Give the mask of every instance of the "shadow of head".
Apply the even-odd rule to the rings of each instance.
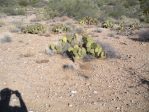
[[[6,88],[0,91],[0,112],[27,112],[27,109],[25,104],[19,91],[14,91],[8,88]],[[16,106],[13,107],[9,105],[9,104],[11,100],[11,95],[12,95],[15,94],[19,101],[20,105],[20,107]]]
[[[9,103],[12,91],[10,89],[6,88],[0,91],[0,99],[1,103]]]
[[[145,42],[149,42],[149,29],[147,30],[142,31],[139,33],[139,37],[137,38],[130,38],[135,41]]]

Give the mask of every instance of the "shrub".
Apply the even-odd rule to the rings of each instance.
[[[57,33],[67,32],[70,31],[70,28],[62,24],[57,24],[53,26],[52,31],[52,32]]]
[[[45,32],[46,30],[45,26],[41,24],[37,23],[38,24],[29,25],[23,28],[22,27],[22,32],[25,33],[36,34],[40,34]]]
[[[127,16],[122,16],[119,20],[115,21],[116,20],[112,20],[113,25],[112,26],[112,30],[114,30],[118,32],[118,34],[127,35],[127,36],[133,34],[133,31],[138,30],[140,29],[141,25],[140,21],[137,19],[131,18],[125,17]]]
[[[27,0],[19,0],[18,2],[20,6],[24,6],[25,7],[29,5],[29,1]]]
[[[74,36],[65,36],[61,39],[59,40],[59,44],[57,45],[52,45],[52,43],[49,47],[49,48],[52,52],[62,54],[66,53],[68,57],[72,59],[72,60],[85,58],[86,55],[90,55],[97,58],[106,58],[105,53],[102,47],[95,42],[94,42],[92,38],[87,35],[83,35],[80,37],[81,39],[79,40],[79,36],[76,34],[72,35]]]
[[[102,27],[105,28],[112,28],[113,26],[114,25],[112,21],[108,20],[106,20],[106,21],[102,23]]]
[[[78,19],[82,19],[80,18],[88,16],[91,17],[97,17],[100,15],[98,14],[99,12],[98,8],[95,2],[91,0],[49,0],[49,8],[50,8],[55,11],[59,12],[61,16],[65,15],[77,18]]]
[[[45,20],[52,19],[60,14],[56,11],[54,11],[49,8],[45,7],[46,8],[39,8],[35,10],[35,15],[36,13],[37,20]]]
[[[19,8],[10,7],[6,7],[8,8],[3,8],[3,12],[7,14],[8,15],[25,15],[25,9],[21,8],[17,7]]]
[[[139,0],[140,2],[140,6],[144,14],[149,14],[149,6],[148,8],[149,4],[149,1],[147,0]]]
[[[17,4],[17,0],[0,0],[0,6],[3,7],[10,7],[18,5]]]
[[[79,23],[85,25],[83,24],[90,25],[97,25],[98,24],[98,20],[96,18],[88,17],[89,16],[82,18],[79,22]]]

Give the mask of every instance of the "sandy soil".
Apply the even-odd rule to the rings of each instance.
[[[22,95],[24,101],[27,107],[29,112],[149,112],[149,43],[145,42],[134,41],[128,38],[129,37],[119,36],[109,37],[108,35],[110,31],[103,28],[101,33],[94,32],[91,30],[95,28],[94,26],[86,29],[95,35],[94,39],[99,41],[105,45],[107,51],[112,57],[104,60],[94,60],[87,62],[78,61],[74,63],[70,60],[59,55],[49,56],[45,53],[45,50],[48,46],[50,42],[55,42],[62,35],[58,35],[43,36],[27,34],[15,33],[10,33],[12,41],[8,43],[0,43],[0,90],[5,88],[9,88],[13,90],[18,90]],[[12,18],[8,17],[4,19],[8,24],[0,28],[0,37],[8,33],[10,28],[11,22],[17,20],[17,17]],[[71,70],[63,69],[64,64],[72,64],[75,68]]]

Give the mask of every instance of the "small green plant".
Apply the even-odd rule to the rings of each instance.
[[[113,28],[113,24],[114,25],[112,21],[108,20],[106,20],[106,21],[102,23],[102,27],[105,28]]]
[[[22,32],[24,33],[37,34],[45,33],[46,29],[44,25],[37,23],[36,24],[25,26],[27,27],[22,28]]]
[[[80,24],[85,25],[85,24],[88,25],[97,25],[98,24],[98,20],[95,18],[93,18],[88,16],[83,18],[79,21]]]
[[[29,5],[29,1],[27,0],[19,0],[18,3],[19,5],[25,7]]]
[[[62,24],[57,24],[53,26],[52,31],[52,32],[57,33],[67,32],[70,31],[70,28]]]
[[[83,35],[80,37],[76,34],[75,34],[71,36],[64,36],[61,40],[60,38],[58,46],[56,45],[51,44],[49,47],[50,50],[54,52],[52,53],[57,53],[62,54],[66,53],[69,57],[70,58],[74,60],[77,59],[81,59],[85,57],[86,55],[90,55],[96,58],[104,58],[106,57],[105,53],[103,49],[100,45],[93,41],[92,37],[90,37],[87,35]]]

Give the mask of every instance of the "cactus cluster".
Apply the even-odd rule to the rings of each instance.
[[[94,42],[92,38],[86,35],[85,36],[84,35],[82,39],[83,41],[83,46],[86,50],[87,54],[91,55],[97,58],[105,58],[105,53],[102,47],[98,44]]]
[[[87,35],[83,35],[80,37],[76,34],[75,34],[71,36],[65,36],[61,39],[58,41],[61,43],[57,44],[60,46],[52,45],[50,45],[49,48],[51,50],[55,53],[59,53],[61,54],[66,53],[69,57],[70,58],[74,60],[77,59],[81,59],[85,57],[86,55],[90,55],[96,58],[105,58],[106,56],[104,51],[102,47],[93,41],[92,37],[90,37]],[[81,38],[80,40],[78,39]]]
[[[88,16],[83,18],[79,21],[80,24],[85,25],[85,24],[88,25],[97,25],[98,24],[98,20],[95,18],[93,18]]]
[[[22,28],[22,32],[24,33],[37,34],[45,33],[46,29],[44,25],[37,23],[36,24],[25,26],[27,27]]]
[[[112,21],[108,20],[107,20],[103,22],[102,25],[103,28],[113,28],[114,25]]]
[[[70,28],[62,24],[57,24],[53,26],[52,31],[52,32],[57,33],[67,32],[70,31]]]

